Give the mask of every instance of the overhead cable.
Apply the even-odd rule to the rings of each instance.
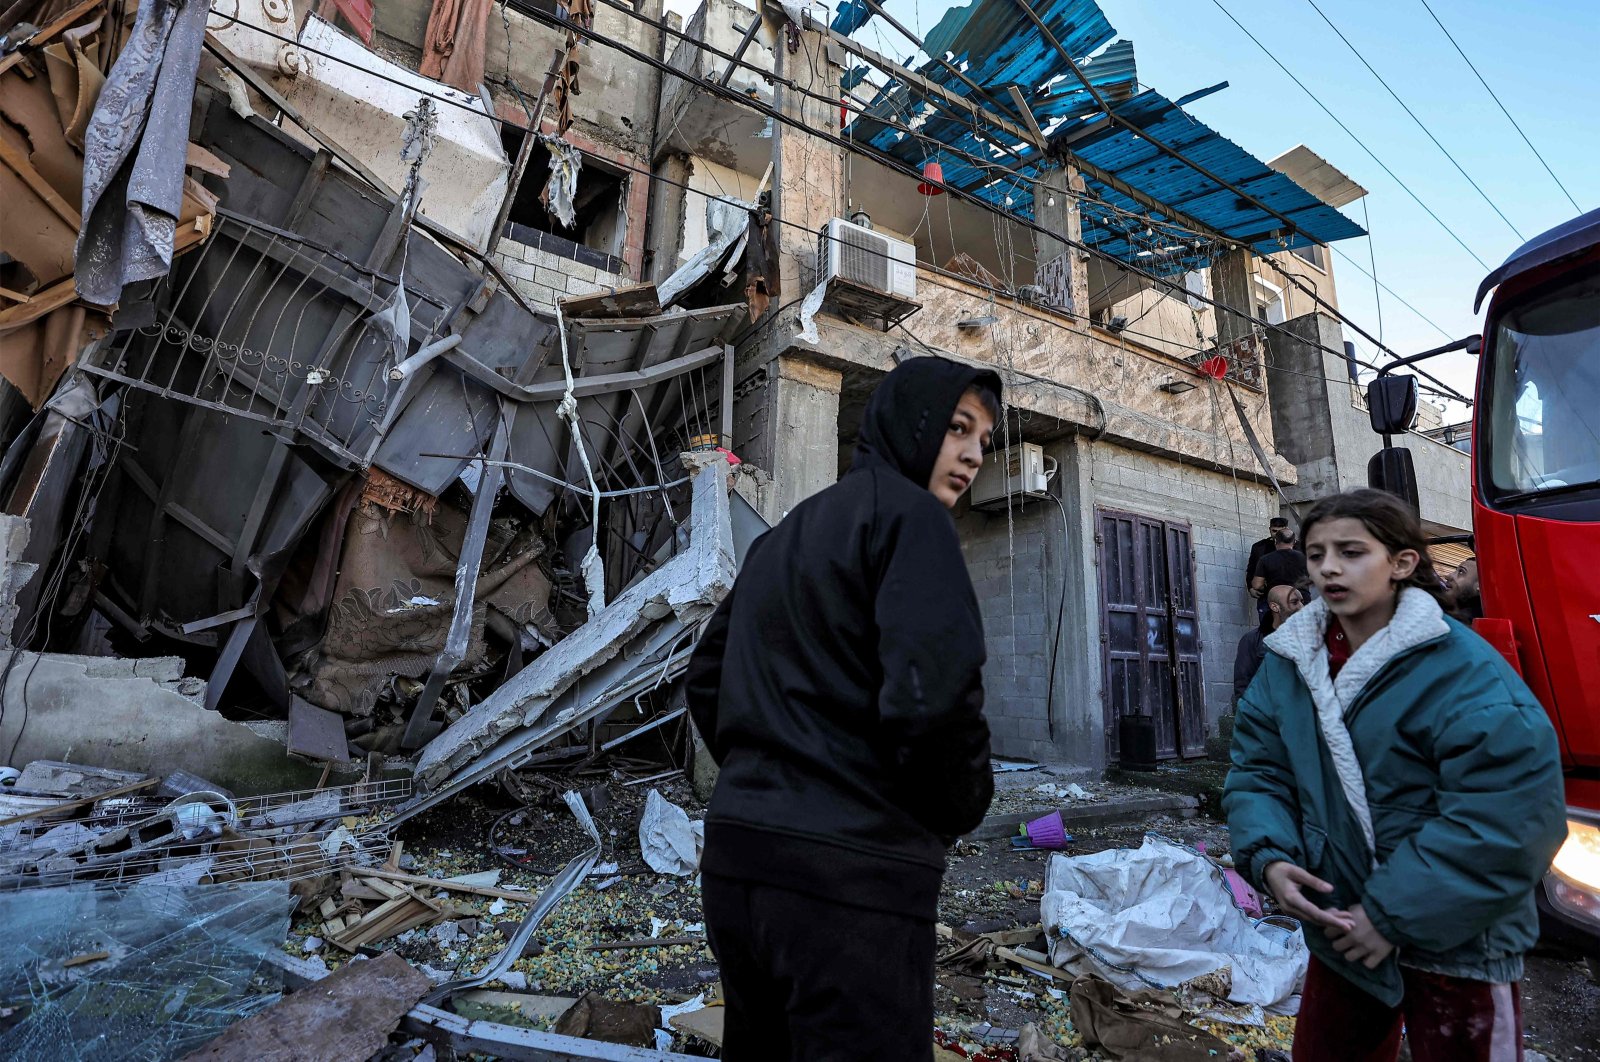
[[[1431,131],[1379,73],[1341,30],[1331,21],[1314,0],[1306,1],[1401,107],[1495,212],[1519,238],[1525,241],[1525,237],[1515,225]]]
[[[1466,64],[1518,133],[1535,156],[1575,209],[1582,213],[1582,208],[1560,180],[1543,156],[1533,144],[1525,132],[1459,45],[1426,0],[1421,0],[1422,5]]]
[[[1434,211],[1336,115],[1268,48],[1248,29],[1218,0],[1212,0],[1213,4],[1249,38],[1279,69],[1299,86],[1326,115],[1331,119],[1364,151],[1448,234],[1486,271],[1492,268]]]

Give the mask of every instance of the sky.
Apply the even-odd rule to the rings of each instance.
[[[1513,231],[1305,0],[1099,0],[1118,36],[1133,40],[1140,82],[1172,99],[1225,80],[1231,87],[1187,106],[1192,114],[1265,161],[1302,142],[1369,190],[1369,196],[1342,209],[1372,235],[1335,244],[1334,271],[1341,311],[1400,355],[1415,353],[1482,330],[1470,306],[1479,281],[1523,242],[1578,213],[1428,14],[1421,0],[1314,0],[1515,226]],[[1600,82],[1593,70],[1600,52],[1600,9],[1590,0],[1427,0],[1582,209],[1600,208]],[[933,0],[886,0],[885,9],[922,37],[951,4]],[[1463,393],[1471,395],[1475,360],[1464,352],[1432,361],[1430,370]],[[876,18],[854,36],[900,60],[910,49]],[[1223,13],[1221,3],[1350,129],[1343,130]],[[1375,287],[1348,259],[1354,260],[1421,312],[1421,317]],[[1482,265],[1412,198],[1401,181],[1482,259]],[[1363,357],[1379,361],[1374,345],[1346,329]]]

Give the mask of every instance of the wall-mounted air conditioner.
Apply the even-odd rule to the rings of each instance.
[[[1046,495],[1049,482],[1057,472],[1055,462],[1045,456],[1041,445],[1034,443],[1023,443],[991,453],[974,479],[970,494],[970,503],[975,508],[1005,507],[1013,499],[1023,497],[1039,498]]]
[[[916,295],[916,251],[913,245],[839,218],[829,220],[821,235],[818,258],[823,274],[820,280],[831,281],[837,278],[896,299],[914,300]]]

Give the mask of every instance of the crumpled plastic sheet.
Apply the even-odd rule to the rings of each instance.
[[[706,210],[708,244],[657,286],[658,299],[663,307],[671,306],[677,299],[726,260],[739,261],[728,252],[749,230],[752,205],[743,201],[724,197],[707,199]]]
[[[549,212],[565,226],[571,228],[575,221],[575,200],[582,161],[581,153],[574,146],[559,138],[547,138],[542,141],[550,153],[549,165],[550,175],[544,194]]]
[[[294,900],[285,881],[182,887],[150,882],[115,888],[81,885],[0,895],[0,922],[8,938],[0,956],[0,1008],[16,1008],[21,1018],[0,1034],[0,1057],[38,1062],[180,1058],[208,1042],[232,1024],[276,1003],[282,992],[277,968],[263,959],[285,941]]]
[[[1280,1008],[1299,991],[1310,956],[1302,934],[1259,927],[1234,905],[1222,871],[1200,852],[1150,834],[1139,849],[1114,849],[1081,857],[1052,856],[1040,912],[1051,939],[1050,954],[1054,964],[1075,974],[1094,973],[1129,991],[1145,988],[1171,989],[1226,966],[1231,970],[1230,1002]]]
[[[691,822],[683,809],[665,799],[658,790],[652,789],[648,795],[639,830],[641,852],[646,863],[657,873],[685,876],[694,874],[698,869],[704,834],[704,821]]]

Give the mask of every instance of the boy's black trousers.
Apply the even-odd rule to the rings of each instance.
[[[933,1055],[935,932],[929,921],[834,902],[774,886],[704,874],[702,892],[708,938],[720,966],[726,1009],[722,1058],[728,1062],[855,1062],[931,1062]]]

